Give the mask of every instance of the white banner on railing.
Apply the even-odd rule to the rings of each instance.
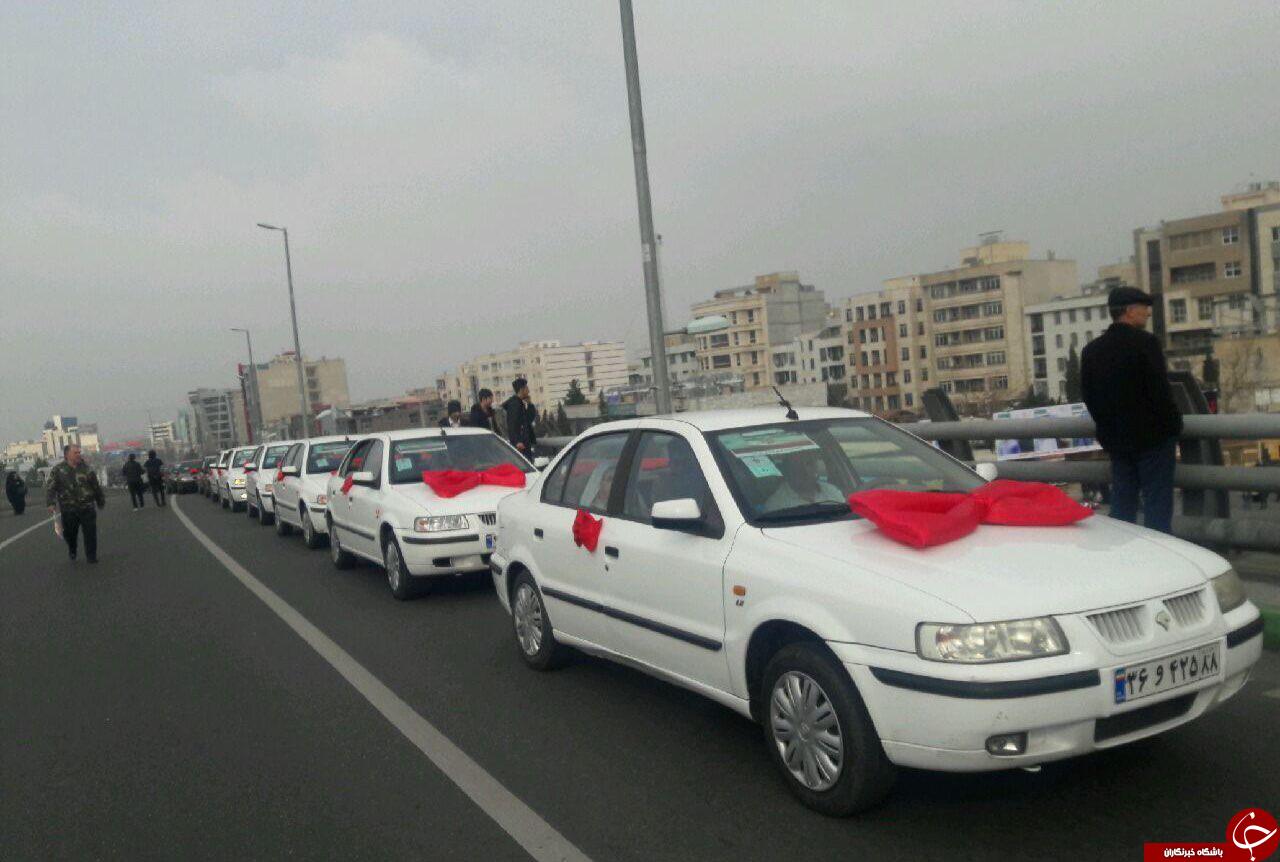
[[[1030,459],[1102,450],[1094,438],[1065,438],[1047,437],[1043,438],[996,439],[997,460]],[[1072,418],[1089,415],[1083,402],[995,412],[992,419]]]

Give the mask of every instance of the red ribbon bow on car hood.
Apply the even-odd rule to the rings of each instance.
[[[1042,483],[995,480],[968,494],[901,491],[881,489],[853,493],[847,500],[854,513],[871,520],[882,533],[894,540],[918,549],[948,543],[972,533],[979,524],[1014,526],[1066,526],[1092,516],[1092,510],[1074,501],[1058,487]]]
[[[512,464],[502,464],[497,466],[478,471],[448,470],[427,470],[422,473],[422,481],[430,487],[440,498],[451,498],[482,484],[518,488],[525,487],[526,478],[524,472]]]
[[[572,532],[574,543],[579,547],[584,547],[590,552],[595,552],[603,526],[604,520],[595,518],[584,509],[579,509],[572,526]]]

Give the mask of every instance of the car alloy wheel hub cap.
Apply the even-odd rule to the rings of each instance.
[[[838,717],[833,704],[815,680],[800,671],[788,671],[775,682],[770,700],[770,729],[785,766],[795,779],[810,790],[825,791],[834,786],[840,778],[844,763],[843,740]]]
[[[541,605],[533,589],[527,584],[523,584],[518,590],[513,614],[517,637],[523,651],[530,656],[536,655],[540,650],[543,634],[543,618]]]
[[[392,589],[399,589],[400,569],[398,553],[394,544],[388,545],[386,565],[389,583]]]

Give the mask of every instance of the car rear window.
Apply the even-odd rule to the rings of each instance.
[[[234,468],[239,468],[243,467],[252,460],[255,449],[249,449],[236,452],[230,465]]]
[[[338,442],[318,443],[311,446],[308,454],[306,466],[306,473],[311,474],[329,472],[337,469],[352,445],[351,441],[340,441]]]
[[[290,447],[287,443],[283,445],[273,446],[268,448],[265,453],[262,466],[264,470],[274,469],[280,464]]]

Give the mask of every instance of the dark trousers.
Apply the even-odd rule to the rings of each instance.
[[[61,516],[63,531],[63,537],[71,553],[75,555],[77,548],[78,532],[83,530],[85,551],[88,559],[95,559],[97,554],[97,537],[96,510],[92,508],[87,509],[63,510]]]
[[[1173,485],[1176,462],[1176,440],[1171,439],[1154,447],[1134,453],[1110,453],[1112,468],[1112,490],[1111,517],[1136,524],[1140,497],[1142,508],[1144,527],[1170,534],[1173,511]]]
[[[145,507],[145,486],[140,482],[129,482],[127,485],[130,496],[131,504],[134,508]]]
[[[8,498],[13,508],[15,515],[22,515],[25,510],[25,496],[16,496]]]
[[[149,479],[150,488],[154,501],[157,506],[165,506],[165,491],[162,479]]]

